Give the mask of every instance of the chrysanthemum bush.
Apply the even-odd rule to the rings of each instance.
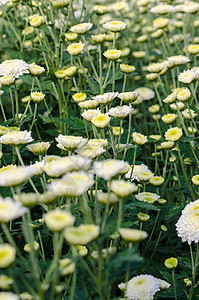
[[[199,289],[198,263],[199,257],[199,195],[198,90],[199,69],[198,62],[199,44],[198,20],[199,4],[195,1],[166,1],[162,3],[151,1],[105,1],[51,0],[44,1],[0,0],[0,193],[0,299],[127,299],[131,300],[158,299],[196,299]]]

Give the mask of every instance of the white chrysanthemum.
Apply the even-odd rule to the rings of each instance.
[[[171,64],[172,65],[181,65],[186,63],[190,61],[190,59],[186,56],[181,55],[177,55],[175,56],[167,57],[167,59]]]
[[[180,82],[188,84],[192,82],[196,77],[196,75],[194,71],[192,70],[185,70],[178,75],[178,79]]]
[[[48,142],[37,142],[39,143],[32,144],[27,146],[27,149],[33,153],[33,154],[38,155],[44,154],[49,149],[50,145],[50,143]]]
[[[195,201],[188,204],[182,212],[181,216],[176,224],[176,229],[179,237],[181,237],[183,242],[188,242],[189,246],[192,242],[198,243],[199,241],[199,234],[198,230],[199,226],[199,199]]]
[[[139,276],[133,277],[132,279],[128,281],[126,285],[126,289],[125,296],[130,300],[149,300],[153,299],[156,292],[160,291],[160,284],[159,280],[151,275],[141,275]]]
[[[54,139],[58,142],[57,147],[63,150],[69,150],[73,149],[73,150],[78,148],[86,144],[87,140],[80,136],[70,136],[59,134],[59,136]]]
[[[98,161],[94,162],[92,169],[92,172],[97,175],[97,176],[102,178],[105,180],[109,180],[127,168],[128,164],[126,162],[119,160],[111,159],[107,159],[109,160],[102,161]]]
[[[155,92],[152,90],[146,87],[141,87],[134,90],[139,93],[139,97],[137,98],[141,98],[143,101],[153,99],[155,96]]]
[[[0,186],[14,186],[19,185],[30,178],[32,176],[36,174],[37,169],[33,166],[18,166],[20,167],[12,166],[8,166],[0,169]]]
[[[101,147],[97,145],[86,145],[82,147],[80,147],[80,148],[76,150],[76,154],[77,153],[82,156],[92,159],[93,159],[105,152],[107,151]]]
[[[83,169],[86,170],[90,167],[91,161],[90,159],[76,155],[70,155],[72,156],[63,157],[57,160],[52,161],[45,164],[44,169],[45,173],[52,177],[59,177],[67,173],[67,172],[76,171]]]
[[[101,103],[105,104],[112,101],[118,96],[118,92],[108,92],[110,93],[105,93],[101,95],[98,95],[94,97],[93,96],[93,100],[95,100],[99,103]]]
[[[130,102],[136,100],[139,95],[139,93],[135,91],[131,92],[125,92],[118,94],[118,98],[125,102]]]
[[[93,117],[97,116],[97,115],[101,114],[101,112],[99,108],[97,109],[93,109],[83,110],[85,111],[81,114],[83,118],[87,120],[87,121],[91,121]]]
[[[119,106],[111,108],[108,113],[109,115],[119,118],[124,118],[130,114],[132,112],[133,108],[131,106],[123,105],[124,106]]]
[[[135,184],[128,181],[120,180],[114,180],[116,181],[111,181],[110,185],[110,189],[118,196],[124,198],[122,197],[126,197],[133,193],[137,192],[138,188]]]
[[[17,78],[21,75],[25,73],[29,73],[29,66],[25,61],[16,59],[12,59],[14,60],[7,60],[0,64],[0,75],[2,76],[11,75]]]
[[[19,217],[25,213],[27,212],[27,208],[23,207],[21,203],[22,202],[16,202],[11,199],[12,198],[7,197],[4,199],[0,197],[0,223],[3,222],[8,222],[13,220]]]
[[[57,195],[58,196],[62,196],[75,197],[79,196],[83,194],[92,186],[94,182],[92,173],[91,175],[83,171],[78,171],[80,172],[74,172],[68,173],[61,179],[54,180],[51,184],[47,185],[48,190]]]
[[[75,25],[70,28],[70,31],[74,33],[82,34],[88,31],[93,25],[93,24],[89,22],[87,23],[83,23]]]
[[[173,5],[165,4],[161,4],[157,5],[150,9],[150,13],[151,11],[152,13],[161,15],[174,12],[176,11],[175,7]]]
[[[1,135],[0,142],[0,143],[10,145],[16,145],[25,144],[33,141],[34,140],[31,136],[31,132],[27,132],[26,130],[24,131],[15,131],[9,132],[2,136]]]
[[[91,146],[95,146],[106,147],[108,144],[108,140],[106,139],[90,139],[87,144],[87,145]]]
[[[67,242],[71,244],[78,245],[83,245],[87,244],[98,237],[100,230],[99,226],[98,226],[94,224],[82,224],[78,227],[73,227],[65,229],[64,234],[64,236]]]
[[[147,172],[151,172],[149,168],[147,168],[149,167],[143,164],[139,165],[134,165],[132,176],[131,180],[133,181],[134,180],[140,181],[139,180],[138,174],[140,173]],[[129,179],[131,175],[132,169],[132,168],[128,171],[129,172],[125,174],[125,177]]]
[[[159,199],[161,197],[157,195],[157,194],[149,192],[140,192],[142,193],[137,193],[139,194],[135,195],[135,198],[139,201],[147,202],[149,203],[153,203]]]
[[[125,23],[121,21],[109,21],[111,22],[107,22],[104,24],[103,25],[104,28],[113,32],[117,32],[122,30],[126,27],[126,23]]]

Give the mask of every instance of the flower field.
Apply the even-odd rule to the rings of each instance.
[[[131,0],[122,1],[98,0],[0,0],[0,300],[65,300],[107,300],[198,299],[199,295],[199,125],[199,18],[199,2],[178,0],[169,1]]]

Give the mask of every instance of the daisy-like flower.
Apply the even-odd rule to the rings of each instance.
[[[161,186],[164,182],[164,178],[160,176],[156,176],[152,177],[149,181],[153,186]]]
[[[125,175],[125,177],[129,179],[131,175],[132,175],[132,176],[131,180],[133,181],[134,180],[139,181],[139,179],[138,174],[142,172],[150,172],[149,168],[146,165],[142,164],[140,165],[134,165],[133,172],[132,174],[132,168],[130,168],[130,169]]]
[[[34,140],[31,136],[31,132],[23,131],[11,131],[13,132],[9,132],[0,137],[0,143],[10,145],[17,145],[29,143],[33,141]]]
[[[14,261],[15,259],[16,251],[14,247],[8,244],[1,244],[0,247],[0,268],[6,268],[10,266]],[[0,299],[2,299],[1,297]]]
[[[175,143],[172,141],[168,141],[166,142],[162,142],[161,145],[162,149],[170,149],[174,147]]]
[[[169,20],[168,18],[158,17],[160,18],[156,18],[153,22],[153,26],[157,29],[161,29],[164,28],[168,25],[169,21]]]
[[[83,34],[89,30],[93,25],[93,24],[89,22],[87,23],[83,23],[75,25],[70,28],[70,31],[74,33]]]
[[[108,144],[108,140],[106,139],[90,139],[87,144],[87,145],[91,146],[95,146],[106,147]]]
[[[119,106],[111,108],[108,113],[109,115],[119,118],[124,118],[130,114],[132,112],[133,108],[131,106],[123,105],[124,106]]]
[[[14,166],[8,166],[6,167],[2,167],[0,170],[0,186],[14,186],[19,185],[30,178],[31,177],[36,174],[37,170],[34,166],[22,166],[18,167]]]
[[[139,180],[144,182],[149,181],[152,177],[153,179],[154,175],[151,171],[146,171],[148,172],[142,172],[138,173],[138,176]]]
[[[192,70],[185,70],[178,75],[178,80],[183,83],[188,84],[190,84],[196,77],[196,75],[194,71]]]
[[[132,53],[134,57],[140,59],[145,57],[146,56],[146,52],[144,51],[135,51]]]
[[[111,159],[107,159],[109,160],[101,161],[95,161],[92,168],[92,173],[96,174],[97,176],[102,178],[105,180],[109,180],[113,177],[114,177],[127,168],[128,164],[126,162],[119,160]]]
[[[118,196],[122,198],[125,197],[126,197],[133,193],[137,192],[138,188],[135,184],[128,181],[120,180],[114,180],[116,181],[111,181],[110,185],[110,189]]]
[[[139,193],[136,195],[135,196],[136,199],[140,201],[151,203],[153,203],[159,199],[161,197],[157,195],[157,194],[149,192],[142,192],[140,193]]]
[[[44,98],[45,96],[46,95],[41,92],[32,92],[31,95],[31,99],[33,102],[38,103],[42,101]]]
[[[182,115],[183,115],[185,119],[189,119],[190,120],[195,118],[195,117],[199,114],[195,113],[195,111],[191,109],[187,109],[183,111],[182,110]]]
[[[177,93],[177,99],[180,101],[186,101],[190,99],[191,95],[191,93],[189,89],[188,88],[184,88],[186,89],[183,89]]]
[[[3,76],[11,75],[15,78],[19,78],[19,76],[25,74],[29,73],[29,66],[25,61],[17,59],[12,59],[14,60],[7,60],[1,63],[0,66],[0,75]]]
[[[46,213],[44,216],[44,220],[48,228],[53,231],[61,231],[65,229],[66,227],[70,227],[73,226],[75,219],[75,217],[69,212],[58,209],[56,209]]]
[[[53,0],[52,3],[52,5],[56,8],[62,8],[68,6],[70,2],[70,0]]]
[[[40,142],[38,143],[32,144],[27,146],[26,148],[32,152],[33,154],[37,155],[41,155],[45,153],[46,153],[50,146],[50,143],[48,142]]]
[[[199,45],[197,44],[192,44],[188,46],[187,50],[192,54],[198,54],[199,52]]]
[[[32,75],[37,76],[41,75],[45,70],[46,69],[42,67],[38,65],[37,65],[34,63],[33,63],[29,65],[29,70]]]
[[[23,207],[21,203],[13,201],[11,198],[8,197],[4,199],[2,198],[0,198],[0,223],[3,222],[8,222],[13,220],[19,217],[25,213],[27,212],[27,208]]]
[[[148,66],[147,69],[149,72],[154,73],[158,73],[164,69],[166,67],[164,62],[162,63],[154,63]]]
[[[155,14],[162,15],[175,12],[176,10],[174,6],[173,5],[165,4],[161,4],[157,5],[150,9],[150,13],[151,12]]]
[[[87,101],[79,102],[78,105],[79,106],[84,109],[89,109],[96,108],[99,104],[99,102],[95,100],[85,100]]]
[[[107,151],[106,150],[99,146],[95,145],[91,146],[90,145],[86,145],[82,147],[80,147],[77,151],[76,149],[76,153],[77,153],[82,156],[92,159],[96,158],[97,157],[103,153]]]
[[[85,111],[81,114],[83,118],[90,122],[92,118],[96,116],[101,114],[101,110],[100,112],[99,108],[97,109],[93,109],[83,110]]]
[[[167,96],[163,101],[164,102],[168,104],[170,104],[176,101],[177,97],[177,91],[174,91],[174,92]]]
[[[100,232],[100,227],[94,224],[82,224],[78,227],[73,227],[65,229],[64,234],[64,236],[67,242],[74,245],[85,245],[87,244],[98,237]]]
[[[182,129],[177,127],[172,127],[174,128],[170,128],[166,131],[165,135],[165,139],[169,141],[173,141],[174,142],[180,139],[183,134]]]
[[[104,128],[109,124],[111,119],[108,115],[109,114],[99,114],[95,116],[91,119],[91,123],[97,127],[100,128]]]
[[[20,193],[20,195],[16,194],[13,196],[15,197],[13,197],[15,201],[19,201],[20,202],[26,207],[32,207],[37,203],[39,199],[39,195],[35,193]]]
[[[91,35],[91,37],[94,43],[96,44],[100,44],[104,41],[106,37],[105,33],[103,34]]]
[[[147,232],[140,230],[136,229],[124,228],[119,228],[119,232],[121,236],[125,241],[134,242],[138,242],[147,238],[148,236]]]
[[[45,18],[42,16],[37,16],[39,15],[32,17],[30,21],[30,25],[33,27],[37,27],[35,28],[39,27],[45,23]]]
[[[163,118],[161,118],[163,122],[167,124],[171,124],[172,123],[176,120],[177,116],[176,114],[169,113],[163,116],[161,117]]]
[[[9,290],[11,285],[13,284],[14,280],[10,277],[7,276],[3,274],[1,274],[0,277],[0,288],[3,290]]]
[[[141,87],[134,90],[139,93],[139,97],[144,101],[153,99],[155,96],[155,92],[152,90],[146,87]]]
[[[10,86],[13,82],[14,84],[15,79],[16,78],[12,75],[7,75],[0,77],[0,83],[6,86]]]
[[[115,99],[118,95],[118,92],[108,92],[110,93],[105,93],[101,95],[94,96],[93,99],[98,102],[101,103],[105,104],[109,103]]]
[[[121,55],[121,50],[113,49],[109,49],[107,50],[102,54],[108,59],[111,60],[117,60]]]
[[[78,35],[79,34],[68,32],[66,33],[65,34],[65,39],[69,41],[75,41],[77,39]]]
[[[81,53],[83,51],[84,45],[83,43],[73,43],[69,45],[66,50],[70,53],[69,54],[73,55],[77,55]]]
[[[170,104],[170,108],[175,111],[180,110],[180,112],[183,108],[184,110],[185,104],[182,102],[181,101],[174,103]]]
[[[147,137],[140,133],[135,132],[132,134],[133,142],[138,145],[142,145],[146,143],[147,143],[148,139],[147,141]]]
[[[179,55],[175,56],[172,56],[167,58],[168,61],[172,64],[177,66],[180,65],[184,64],[189,62],[190,60],[187,56]]]
[[[149,73],[151,74],[146,74],[146,79],[150,81],[153,81],[157,79],[159,75],[157,74],[159,73]]]
[[[154,295],[159,291],[160,291],[160,283],[158,279],[150,275],[140,275],[135,277],[134,277],[130,280],[127,282],[126,287],[125,296],[130,300],[137,300],[137,299],[141,300],[154,299]]]
[[[131,65],[124,64],[120,64],[120,69],[123,73],[128,74],[133,73],[135,70],[136,69],[135,66]]]
[[[129,102],[135,101],[139,95],[139,93],[135,91],[131,92],[125,92],[118,94],[118,98],[122,100],[123,101],[128,103]]]
[[[77,197],[82,195],[92,186],[94,182],[92,174],[89,174],[84,171],[78,171],[80,172],[75,172],[67,173],[63,178],[54,180],[53,182],[48,185],[47,184],[47,189],[58,196],[60,196]]]
[[[160,108],[161,107],[157,104],[150,106],[148,110],[149,110],[150,113],[155,114],[159,112]]]
[[[126,27],[126,23],[125,23],[121,21],[109,21],[111,22],[107,22],[104,24],[103,25],[104,28],[113,32],[118,32],[122,30]]]
[[[58,142],[57,147],[59,148],[66,151],[67,150],[74,150],[86,144],[87,141],[88,140],[80,136],[70,136],[59,134],[60,135],[56,138],[54,139]]]
[[[77,93],[73,95],[72,96],[73,99],[76,103],[85,101],[87,96],[86,93],[80,92],[78,93]]]

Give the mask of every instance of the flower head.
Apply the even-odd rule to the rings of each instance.
[[[111,108],[108,113],[109,115],[119,118],[124,118],[130,114],[132,112],[133,108],[131,106],[123,105],[124,106],[119,106]]]
[[[192,242],[198,243],[199,241],[198,226],[199,228],[199,199],[188,204],[184,209],[181,216],[177,222],[176,225],[177,235],[182,238],[183,243],[184,242],[188,242],[189,246]]]
[[[66,50],[70,53],[69,54],[73,55],[77,55],[81,53],[83,51],[84,45],[85,44],[79,43],[73,43],[69,45]]]
[[[0,268],[6,268],[10,266],[14,261],[15,259],[16,251],[14,247],[8,244],[1,244],[0,247]]]
[[[174,128],[170,128],[166,131],[165,135],[165,139],[169,141],[173,141],[174,142],[180,139],[183,134],[182,129],[177,127],[172,127]]]
[[[104,28],[113,32],[117,32],[122,30],[126,27],[126,23],[125,23],[121,21],[109,21],[111,22],[106,22],[103,26]]]
[[[97,238],[100,232],[100,227],[94,224],[82,224],[78,227],[73,227],[65,229],[64,234],[64,236],[67,242],[74,245],[85,245]]]
[[[33,141],[33,138],[31,136],[31,132],[23,131],[11,131],[13,132],[9,132],[0,137],[0,143],[10,145],[19,145],[29,143]]]
[[[146,143],[147,143],[148,139],[147,141],[147,137],[140,133],[135,132],[132,134],[133,140],[133,141],[135,144],[142,145]]]
[[[188,84],[190,84],[196,77],[196,75],[194,71],[192,70],[184,70],[183,72],[178,75],[178,80],[183,83]]]
[[[56,138],[54,139],[58,142],[57,147],[59,148],[66,151],[67,150],[74,150],[86,144],[87,141],[88,140],[80,136],[70,136],[59,134],[60,135]]]
[[[128,181],[120,180],[114,180],[116,181],[111,181],[110,185],[110,189],[118,196],[122,198],[125,197],[126,197],[133,193],[137,192],[138,188],[135,184]]]
[[[53,231],[61,231],[65,229],[67,227],[73,226],[75,219],[75,217],[69,212],[58,209],[56,209],[46,213],[44,216],[44,220],[48,228]]]
[[[112,60],[117,60],[121,55],[121,50],[113,49],[108,49],[110,50],[106,50],[103,54],[107,59]]]
[[[0,66],[0,75],[3,76],[11,75],[15,78],[19,78],[19,76],[25,74],[29,73],[29,66],[25,61],[17,59],[12,59],[14,60],[7,60],[1,63]]]
[[[165,263],[166,268],[172,269],[177,267],[178,263],[178,262],[177,258],[172,257],[168,259],[166,259],[164,265]]]
[[[93,24],[89,22],[87,23],[83,23],[75,25],[70,28],[70,31],[74,33],[83,34],[89,30],[93,25]]]
[[[145,87],[141,87],[134,90],[139,93],[139,97],[144,101],[152,99],[156,96],[155,95],[154,91],[149,88]]]
[[[153,203],[159,199],[161,197],[157,195],[157,194],[149,192],[142,192],[140,193],[139,193],[136,195],[135,196],[136,199],[140,201],[151,203]]]
[[[133,277],[132,279],[128,281],[126,285],[126,289],[125,296],[130,300],[149,300],[153,299],[156,292],[160,291],[160,283],[158,279],[150,275],[141,275],[139,276]]]
[[[27,208],[23,207],[21,203],[13,201],[11,198],[8,197],[4,199],[2,198],[0,198],[0,223],[8,222],[20,217],[22,215],[27,212]]]
[[[94,162],[92,169],[92,172],[97,175],[97,176],[102,178],[105,180],[109,180],[121,172],[127,167],[127,163],[123,161],[119,160],[111,159],[107,159],[109,160],[102,161],[98,161]]]
[[[102,128],[106,127],[109,123],[111,118],[107,115],[109,114],[99,114],[95,116],[91,119],[91,123],[97,127]]]

